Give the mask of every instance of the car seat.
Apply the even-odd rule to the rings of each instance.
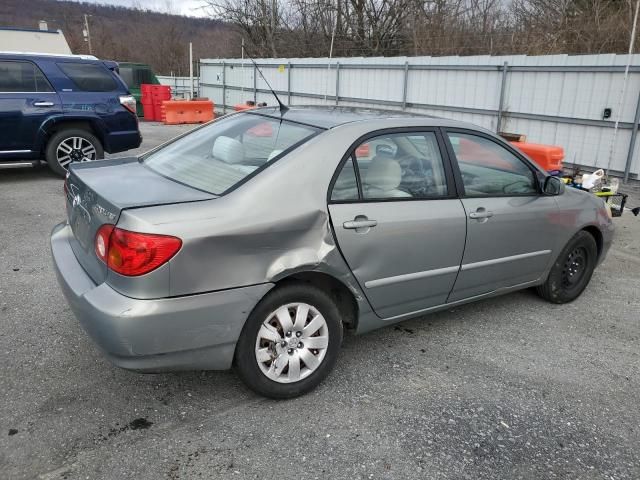
[[[377,155],[371,162],[366,172],[364,184],[365,192],[365,198],[393,198],[412,197],[412,195],[404,191],[398,189],[402,179],[402,171],[399,163],[395,160],[386,156]]]

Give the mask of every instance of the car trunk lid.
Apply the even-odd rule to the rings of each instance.
[[[74,235],[71,241],[71,246],[78,260],[90,277],[97,283],[101,283],[105,280],[107,273],[106,265],[97,257],[94,248],[95,237],[98,230],[104,224],[116,224],[123,209],[209,200],[217,196],[172,181],[148,169],[135,158],[93,162],[73,165],[70,170],[66,183],[67,198],[66,203],[68,220]]]

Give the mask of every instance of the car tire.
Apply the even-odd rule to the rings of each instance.
[[[58,175],[63,177],[66,175],[68,167],[71,163],[96,160],[104,158],[104,149],[99,139],[89,131],[81,129],[64,129],[54,134],[48,141],[45,153],[46,160],[51,170]]]
[[[253,310],[244,327],[236,347],[235,364],[238,374],[248,387],[266,397],[277,399],[292,398],[307,393],[319,385],[334,367],[342,341],[343,329],[339,311],[331,296],[319,288],[305,283],[289,283],[277,287],[268,293]],[[284,331],[289,320],[292,330]]]
[[[547,301],[558,304],[568,303],[579,297],[589,283],[597,262],[597,245],[593,236],[584,230],[579,232],[569,241],[556,260],[545,283],[537,287],[538,294]]]

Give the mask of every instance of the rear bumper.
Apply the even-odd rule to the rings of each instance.
[[[109,153],[116,153],[138,148],[142,142],[142,137],[139,130],[131,130],[129,131],[121,131],[106,133],[104,140],[104,149]]]
[[[120,294],[106,284],[96,285],[79,264],[69,244],[71,229],[66,223],[54,227],[51,237],[51,247],[56,274],[61,288],[75,315],[94,342],[100,347],[111,362],[120,367],[140,371],[154,371],[208,369],[227,369],[231,366],[237,340],[249,314],[258,301],[272,288],[273,284],[265,284],[197,295],[149,300],[134,299]]]

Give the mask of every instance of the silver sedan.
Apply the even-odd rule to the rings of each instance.
[[[227,116],[178,138],[138,158],[120,159],[72,165],[65,183],[68,220],[52,230],[51,245],[59,282],[78,320],[111,361],[120,367],[147,372],[183,369],[226,369],[234,365],[247,386],[268,397],[285,398],[303,394],[318,385],[334,366],[345,329],[359,334],[441,309],[533,286],[543,298],[556,303],[570,302],[579,296],[610,247],[613,229],[609,210],[600,198],[565,186],[501,139],[477,126],[441,119],[353,109],[292,108],[285,112],[267,108]]]

